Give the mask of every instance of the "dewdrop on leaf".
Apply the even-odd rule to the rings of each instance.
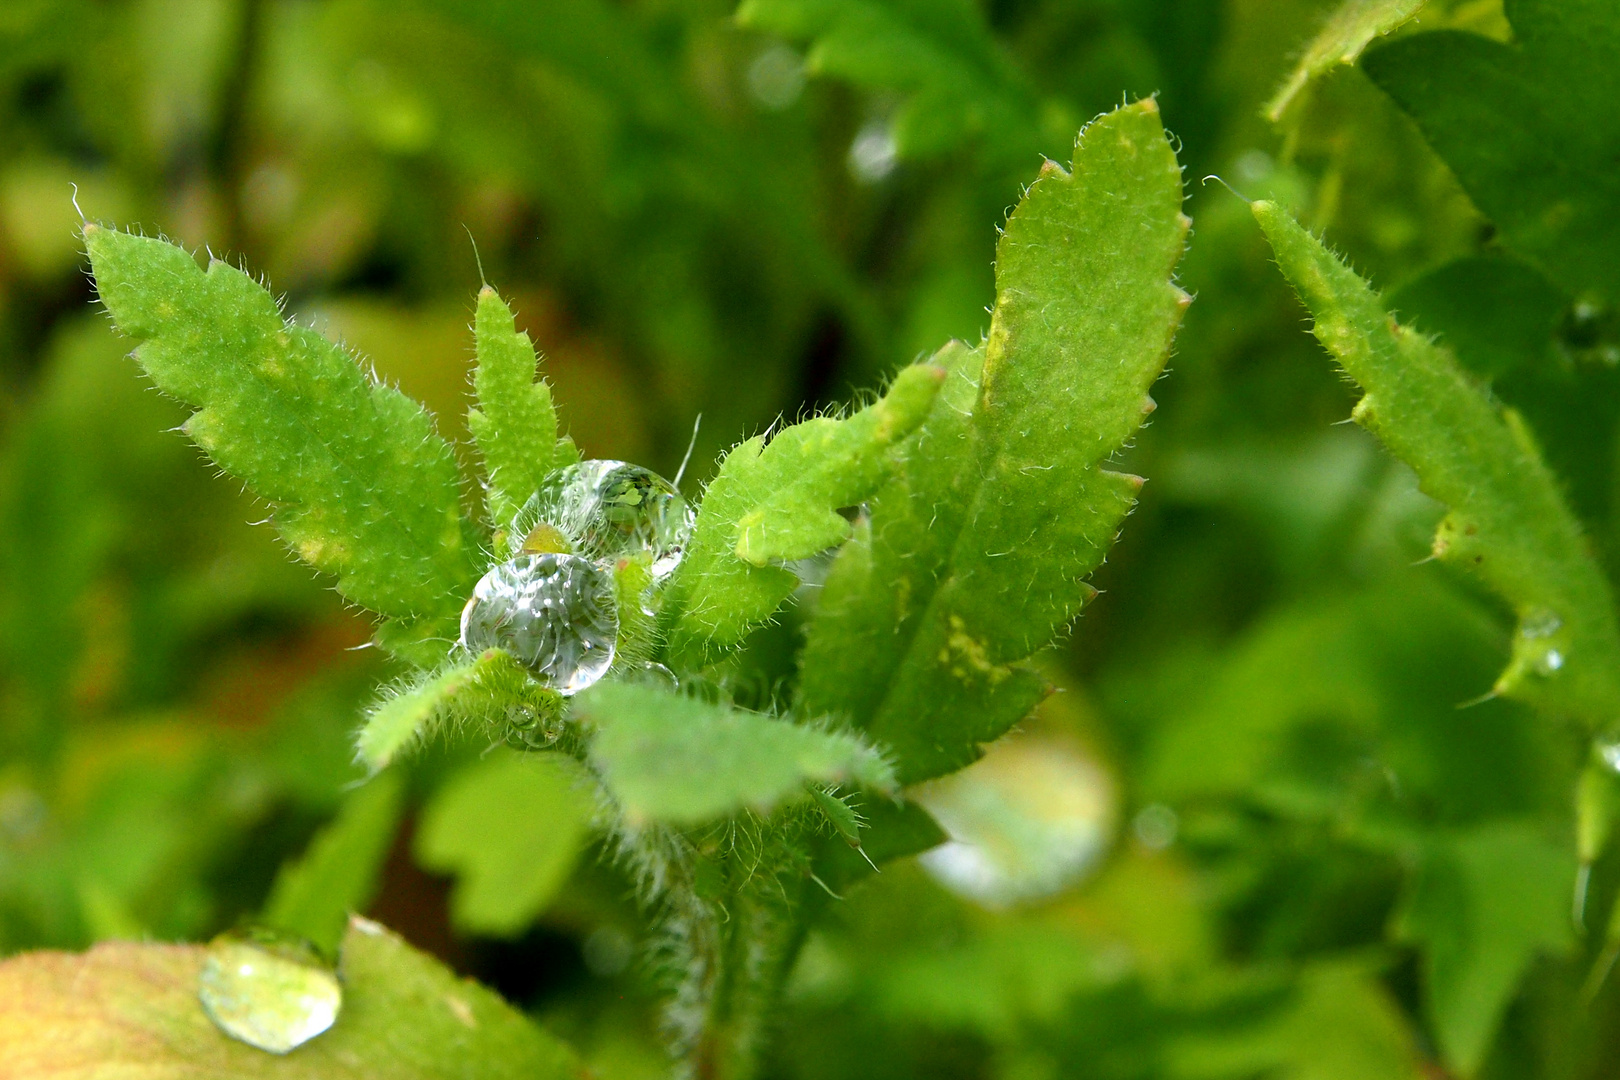
[[[562,470],[524,504],[512,523],[509,541],[513,555],[564,552],[608,562],[649,551],[655,579],[663,578],[677,567],[693,526],[694,515],[690,506],[669,481],[645,468],[620,461],[588,460]]]
[[[462,614],[460,642],[475,655],[493,647],[504,650],[526,667],[544,685],[564,695],[573,695],[602,679],[613,662],[619,623],[612,575],[586,557],[549,553],[520,556],[492,568],[478,583]]]

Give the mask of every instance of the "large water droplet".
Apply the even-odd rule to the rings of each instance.
[[[523,505],[510,530],[512,553],[557,550],[559,538],[566,541],[574,554],[605,561],[651,552],[654,577],[663,577],[676,567],[690,535],[695,515],[685,500],[669,481],[642,467],[615,460],[588,460],[564,469]]]
[[[914,796],[936,819],[951,839],[920,857],[925,868],[948,889],[988,906],[999,907],[1052,895],[1078,882],[1095,864],[1107,844],[1113,817],[1113,789],[1108,777],[1076,747],[1060,738],[1029,734],[996,742],[979,762],[955,774],[920,786]]]
[[[224,935],[212,942],[199,979],[198,997],[206,1014],[226,1035],[270,1053],[285,1054],[327,1030],[335,1021],[342,1004],[342,989],[335,974],[307,942],[266,931],[254,930]]]
[[[461,644],[476,654],[490,648],[502,648],[531,670],[543,684],[569,696],[599,681],[612,664],[619,624],[612,575],[582,556],[558,554],[522,555],[492,568],[478,583],[463,612],[461,622]]]

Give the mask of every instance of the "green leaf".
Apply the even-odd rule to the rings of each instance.
[[[1305,49],[1290,74],[1265,107],[1266,116],[1273,122],[1280,121],[1290,105],[1308,84],[1338,66],[1353,64],[1369,43],[1410,21],[1424,6],[1427,0],[1343,0]]]
[[[669,588],[667,608],[679,611],[669,647],[674,655],[695,664],[707,647],[736,645],[750,629],[769,618],[799,584],[796,573],[770,563],[807,557],[843,542],[850,534],[851,524],[836,511],[859,504],[876,490],[892,469],[890,449],[924,421],[944,374],[933,365],[921,364],[902,369],[883,398],[846,418],[817,417],[783,429],[768,442],[757,436],[732,449],[704,494],[689,546]]]
[[[1552,279],[1577,296],[1593,291],[1610,302],[1620,301],[1620,174],[1614,167],[1620,121],[1620,96],[1614,92],[1614,72],[1620,65],[1620,12],[1610,0],[1517,0],[1504,5],[1516,39],[1511,45],[1466,32],[1440,31],[1408,36],[1367,52],[1361,66],[1413,119],[1479,208],[1497,225],[1503,244],[1540,265]]]
[[[437,615],[456,608],[475,576],[459,505],[459,479],[455,458],[423,409],[400,391],[377,382],[355,359],[313,330],[283,320],[274,298],[242,271],[214,259],[205,274],[184,249],[152,239],[86,224],[84,234],[99,293],[121,331],[141,342],[135,356],[159,388],[196,408],[184,429],[218,464],[275,506],[275,524],[292,550],[317,569],[338,575],[340,592],[355,603],[390,616]]]
[[[577,698],[579,714],[596,728],[588,758],[631,822],[655,821],[679,825],[699,824],[746,808],[764,814],[780,803],[807,796],[807,784],[848,782],[886,792],[894,787],[894,774],[881,755],[854,734],[821,729],[635,684],[600,683]]]
[[[587,1075],[573,1053],[487,989],[462,978],[374,922],[354,918],[342,944],[343,1007],[333,1028],[285,1057],[267,1053],[225,1036],[205,1015],[197,999],[198,976],[207,953],[205,946],[107,943],[82,954],[37,951],[0,963],[0,1057],[19,1078],[140,1076],[145,1080],[257,1080],[376,1080],[563,1080]]]
[[[562,697],[536,683],[514,659],[500,650],[490,649],[475,659],[451,664],[436,672],[419,676],[414,681],[386,689],[383,697],[371,710],[356,738],[356,758],[374,772],[388,766],[398,755],[431,734],[452,725],[502,725],[516,712],[524,715],[529,726],[545,726],[562,715]]]
[[[535,377],[538,358],[527,334],[517,330],[513,313],[492,287],[485,286],[478,295],[475,322],[477,364],[473,379],[479,407],[469,410],[468,426],[484,458],[487,472],[486,503],[490,518],[497,528],[505,524],[529,496],[539,489],[551,467],[557,438],[557,422],[548,385]]]
[[[1519,417],[1498,410],[1444,349],[1393,320],[1371,288],[1274,203],[1256,201],[1253,212],[1270,241],[1283,272],[1312,313],[1316,336],[1366,392],[1352,415],[1417,472],[1424,491],[1450,508],[1435,538],[1434,554],[1474,571],[1514,605],[1520,621],[1512,661],[1496,683],[1496,691],[1607,728],[1620,722],[1620,645],[1609,584],[1592,557],[1578,523]]]
[[[365,910],[375,894],[382,865],[397,829],[404,796],[404,783],[398,774],[390,773],[376,777],[347,796],[335,819],[320,831],[297,861],[282,866],[260,919],[266,926],[303,937],[329,955],[336,952],[350,913]]]
[[[1575,860],[1565,844],[1550,841],[1531,824],[1510,821],[1486,825],[1431,843],[1396,921],[1399,934],[1422,948],[1426,1003],[1447,1061],[1462,1075],[1474,1076],[1485,1057],[1500,1019],[1530,961],[1540,952],[1566,950],[1571,940],[1570,899],[1575,877]]]
[[[1006,56],[990,32],[980,8],[969,0],[744,0],[735,16],[743,25],[791,38],[814,40],[806,61],[810,71],[842,77],[873,90],[898,90],[910,95],[894,122],[892,132],[898,152],[907,157],[940,153],[975,135],[1026,148],[1039,125],[1039,101],[1016,66]]]
[[[541,913],[566,880],[587,837],[593,806],[572,761],[555,754],[523,754],[504,750],[462,770],[437,790],[424,809],[414,845],[418,861],[428,869],[457,876],[451,899],[451,913],[455,926],[472,933],[500,936],[517,935]]]
[[[904,784],[949,772],[973,760],[978,748],[1020,720],[1046,692],[1042,678],[1015,665],[1058,635],[1093,592],[1081,579],[1102,561],[1142,481],[1103,467],[1153,407],[1146,390],[1160,374],[1187,298],[1170,280],[1190,223],[1181,213],[1180,172],[1151,99],[1108,113],[1082,131],[1070,173],[1049,163],[1010,219],[998,248],[997,299],[989,338],[981,351],[949,345],[933,361],[948,371],[946,384],[916,437],[906,444],[897,476],[870,501],[870,519],[841,552],[826,583],[802,657],[801,709],[847,719],[893,750]]]

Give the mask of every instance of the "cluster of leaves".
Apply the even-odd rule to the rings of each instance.
[[[366,909],[525,1003],[603,1077],[658,1075],[657,992],[674,989],[676,1036],[701,1072],[782,1076],[1604,1076],[1620,1012],[1613,780],[1602,761],[1617,715],[1615,452],[1620,416],[1613,259],[1620,21],[1601,0],[989,4],[854,0],[645,3],[82,3],[37,1],[1,26],[0,364],[20,403],[5,419],[0,915],[7,951],[121,937],[204,938],[244,912],[354,957],[352,1021],[286,1059],[197,1059],[212,1071],[311,1068],[372,1044],[369,954],[344,915]],[[924,352],[876,403],[778,430],[719,459],[683,569],[621,643],[680,671],[691,696],[614,676],[568,710],[503,657],[453,654],[454,616],[515,502],[579,452],[558,436],[558,412],[584,452],[673,466],[701,407],[698,463],[782,410],[815,409]],[[73,984],[74,1052],[116,1060],[182,1012],[195,953],[107,947],[8,966],[6,1001]],[[97,284],[155,380],[198,412],[143,394],[107,330],[81,318],[67,179],[87,211],[235,253],[377,360],[377,380],[233,268],[101,228],[90,245],[127,243],[128,307],[98,259]],[[951,852],[1025,850],[1043,813],[1079,813],[1055,775],[1090,792],[1090,875],[1035,904],[963,887],[944,859],[891,862],[952,834]],[[433,973],[419,992],[400,968],[386,977],[457,1066],[566,1075],[573,1056]],[[1072,172],[1052,166],[1085,116],[1153,90],[1193,176],[1215,171],[1256,202],[1195,188],[1186,321],[1153,423],[1134,440],[1183,299],[1168,276],[1184,235],[1172,161],[1116,153],[1107,137],[1151,117],[1140,105],[1091,126]],[[293,552],[335,575],[344,598],[384,615],[374,651],[344,654],[373,630],[238,522],[260,515],[158,430],[184,424],[219,465],[253,484]],[[477,279],[463,221],[515,302],[479,295],[472,413],[461,403],[467,282]],[[561,752],[478,755],[517,716]],[[380,677],[392,687],[362,737],[372,779],[348,760],[364,694]],[[1299,322],[1300,300],[1359,396],[1332,378]],[[481,1054],[467,1024],[453,997],[505,1048]],[[467,445],[483,459],[482,505],[471,504]],[[438,1076],[446,1056],[377,1066]],[[555,407],[520,324],[544,347]],[[656,898],[652,936],[627,895]],[[457,938],[416,913],[446,909]],[[136,1002],[130,979],[173,996]],[[447,899],[412,863],[453,880]]]

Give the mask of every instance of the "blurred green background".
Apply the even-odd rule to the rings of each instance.
[[[82,213],[237,260],[284,295],[288,313],[343,339],[464,439],[471,308],[481,273],[508,297],[540,349],[567,428],[588,456],[631,459],[673,475],[701,413],[688,491],[723,448],[773,421],[849,401],[919,353],[987,329],[996,228],[1046,156],[1066,163],[1078,126],[1124,99],[1154,94],[1183,155],[1195,233],[1180,279],[1195,296],[1152,419],[1124,461],[1151,481],[1096,583],[1104,591],[1045,666],[1063,690],[986,762],[924,794],[959,843],[893,868],[830,908],[797,967],[768,1072],[777,1077],[995,1078],[1613,1076],[1620,997],[1593,969],[1620,867],[1600,860],[1574,921],[1570,795],[1585,747],[1572,733],[1484,695],[1507,657],[1508,613],[1485,593],[1424,558],[1439,509],[1348,415],[1354,396],[1323,357],[1243,204],[1205,175],[1290,207],[1531,417],[1611,571],[1620,552],[1611,519],[1617,399],[1612,338],[1536,275],[1505,298],[1443,286],[1494,251],[1492,229],[1402,112],[1354,66],[1333,70],[1273,125],[1259,111],[1330,9],[1316,0],[901,0],[842,3],[870,54],[834,64],[791,25],[711,0],[11,0],[0,5],[0,951],[82,947],[103,938],[203,939],[263,908],[278,873],[351,798],[350,729],[387,666],[364,646],[370,626],[285,555],[254,502],[172,430],[185,414],[144,385],[93,299],[76,233]],[[360,905],[580,1044],[604,1080],[662,1074],[654,991],[634,959],[636,919],[626,880],[577,829],[535,829],[555,809],[542,792],[502,790],[482,746],[445,745],[414,762],[398,830],[388,810]],[[1409,33],[1451,26],[1506,39],[1510,26],[1493,0],[1435,1]],[[549,867],[516,901],[478,873],[504,861]]]

